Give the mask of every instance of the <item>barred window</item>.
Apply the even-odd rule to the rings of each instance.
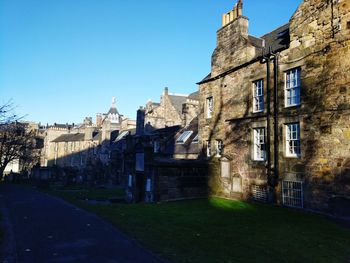
[[[264,161],[266,158],[266,152],[265,133],[265,128],[255,128],[253,129],[254,133],[253,135],[254,137],[254,144],[253,155],[253,159],[257,161]]]
[[[300,103],[300,91],[301,83],[300,72],[301,72],[300,68],[296,68],[290,70],[285,73],[285,105],[286,107],[299,105]]]
[[[301,153],[300,146],[300,124],[298,123],[292,123],[290,124],[286,124],[286,156],[291,157],[299,157]]]
[[[287,206],[297,208],[303,208],[304,198],[303,183],[300,181],[291,181],[283,180],[282,183],[282,202],[284,206]]]
[[[253,83],[253,112],[260,112],[264,110],[264,83],[262,79],[254,82]]]

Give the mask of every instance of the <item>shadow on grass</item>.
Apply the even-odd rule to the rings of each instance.
[[[88,210],[98,214],[160,255],[174,262],[282,262],[345,262],[350,254],[350,230],[343,228],[323,217],[305,213],[301,211],[257,204],[249,204],[244,202],[213,198],[208,199],[174,202],[155,204],[144,204],[82,205]]]

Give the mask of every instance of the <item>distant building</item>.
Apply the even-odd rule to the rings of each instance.
[[[197,112],[199,104],[197,92],[189,95],[183,94],[169,93],[168,88],[165,88],[163,93],[160,99],[160,103],[155,103],[151,101],[148,101],[145,107],[145,128],[146,132],[156,129],[178,125],[182,125],[186,122],[190,122],[193,118],[197,116]]]
[[[42,157],[41,166],[46,167],[56,166],[63,167],[73,167],[81,170],[86,167],[87,163],[99,160],[106,165],[110,162],[111,152],[111,144],[123,130],[134,129],[137,122],[124,117],[118,111],[116,107],[116,101],[113,97],[111,107],[107,113],[103,114],[97,114],[96,124],[92,123],[92,118],[88,117],[80,125],[72,124],[55,124],[46,128],[45,135],[45,142]]]

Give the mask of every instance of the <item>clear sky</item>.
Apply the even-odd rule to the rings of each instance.
[[[198,89],[196,83],[209,73],[211,56],[216,44],[216,31],[221,27],[221,14],[230,10],[237,0],[69,0],[0,0],[0,104],[12,99],[17,106],[16,113],[20,115],[28,114],[25,119],[44,123],[52,123],[81,122],[86,115],[95,118],[95,114],[107,112],[110,106],[112,96],[117,97],[117,108],[120,113],[132,118],[136,118],[136,111],[140,105],[145,105],[148,99],[158,102],[165,86],[169,87],[169,92],[182,93],[191,93]],[[301,0],[244,0],[243,14],[249,18],[250,22],[249,30],[251,35],[260,36],[288,22]]]

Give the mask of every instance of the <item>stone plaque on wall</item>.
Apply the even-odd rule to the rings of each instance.
[[[231,174],[230,167],[230,161],[226,158],[222,158],[221,161],[221,177],[224,178],[230,178],[230,172]]]
[[[239,177],[233,177],[232,180],[232,192],[242,192],[242,185],[241,178]]]

